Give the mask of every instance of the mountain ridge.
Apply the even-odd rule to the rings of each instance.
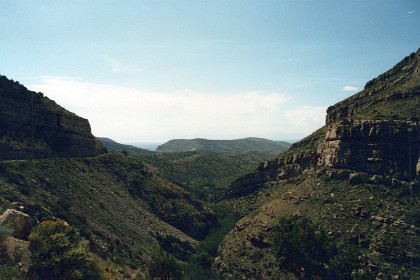
[[[306,216],[340,246],[355,245],[359,255],[359,269],[352,272],[352,277],[357,277],[417,279],[420,275],[419,258],[419,220],[413,217],[420,213],[420,125],[418,121],[420,88],[420,49],[405,58],[390,70],[367,83],[364,90],[328,108],[327,112],[326,125],[292,146],[289,150],[270,160],[260,163],[257,169],[233,182],[226,190],[223,203],[244,216],[225,237],[219,248],[216,266],[219,276],[224,279],[250,278],[255,279],[301,279],[293,274],[288,274],[280,265],[274,251],[275,231],[281,218],[296,215]]]
[[[189,139],[173,139],[159,146],[156,150],[156,152],[176,152],[199,151],[239,154],[240,153],[255,151],[268,153],[275,155],[280,153],[290,147],[290,144],[284,141],[275,141],[262,138],[252,137],[232,140],[210,140],[201,138]]]
[[[134,146],[132,145],[122,144],[111,139],[106,137],[97,137],[97,138],[102,144],[102,145],[110,151],[114,151],[121,152],[126,151],[124,152],[139,153],[152,153],[152,151]]]

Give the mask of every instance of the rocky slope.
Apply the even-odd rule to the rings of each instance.
[[[4,76],[0,76],[0,159],[15,159],[49,157],[81,157],[94,156],[105,153],[105,150],[92,134],[88,120],[82,118],[66,110],[47,98],[41,93],[30,91],[17,82],[8,79]]]
[[[179,184],[205,201],[212,202],[223,196],[225,188],[236,179],[245,174],[253,170],[254,166],[260,162],[273,157],[269,154],[260,152],[250,152],[238,154],[229,154],[210,152],[180,152],[176,153],[157,153],[135,154],[144,161],[156,167],[163,173],[165,177]]]
[[[199,200],[178,186],[157,174],[154,169],[137,158],[118,154],[110,153],[95,158],[79,159],[66,159],[62,158],[12,161],[4,161],[0,163],[0,184],[1,188],[0,205],[0,212],[10,209],[17,209],[29,215],[36,221],[57,218],[63,219],[80,230],[84,236],[90,240],[93,252],[118,263],[123,263],[134,267],[140,267],[149,261],[151,256],[161,248],[184,260],[193,253],[198,240],[203,238],[217,223],[214,213]]]
[[[99,141],[110,151],[126,152],[139,158],[144,162],[154,166],[163,176],[178,184],[201,199],[208,202],[212,202],[224,195],[224,189],[237,178],[253,170],[254,166],[264,160],[271,158],[273,154],[261,152],[247,152],[238,154],[197,151],[165,153],[154,152],[129,145],[120,144],[108,138],[104,138],[98,137]]]
[[[328,108],[326,120],[327,124],[334,123],[342,119],[392,119],[419,121],[419,117],[417,109],[420,99],[420,73],[419,51],[408,56],[388,71],[367,83],[363,91],[351,97]]]
[[[317,168],[328,167],[340,169],[347,168],[356,171],[387,175],[399,172],[412,179],[417,175],[416,166],[419,159],[420,149],[419,145],[420,137],[419,123],[417,119],[419,115],[420,93],[420,50],[406,58],[391,70],[367,83],[365,90],[327,109],[327,124],[316,132],[292,146],[290,150],[279,157],[272,160],[261,163],[258,168],[258,172],[252,173],[234,183],[227,192],[228,197],[246,188],[269,180],[286,179],[294,175],[299,175],[303,173],[314,172]],[[382,111],[376,116],[376,106],[380,107]],[[392,109],[392,116],[384,112]],[[400,95],[402,89],[406,90],[404,96]],[[354,103],[359,104],[358,110],[354,108]],[[369,119],[361,119],[367,116],[373,117]],[[377,89],[372,95],[372,88]]]
[[[85,238],[89,240],[92,252],[98,256],[99,262],[106,262],[124,272],[125,266],[143,273],[152,256],[163,250],[182,260],[187,260],[194,252],[199,240],[203,239],[218,223],[215,213],[201,200],[169,179],[155,167],[144,162],[138,155],[123,153],[106,153],[105,149],[91,133],[88,121],[73,114],[42,95],[28,90],[20,84],[0,76],[0,213],[14,213],[17,209],[30,218],[35,225],[44,220],[53,219],[62,219],[77,228]],[[14,236],[20,240],[26,239],[29,232]],[[7,224],[9,220],[1,218],[0,223]]]
[[[280,217],[295,214],[308,216],[340,244],[356,243],[363,263],[359,271],[353,272],[383,279],[399,278],[414,279],[420,275],[419,262],[420,258],[419,221],[420,206],[418,193],[419,189],[420,157],[419,101],[420,95],[420,49],[403,60],[390,70],[369,82],[363,91],[333,106],[328,109],[326,125],[298,143],[292,145],[291,149],[274,159],[261,163],[257,170],[235,181],[226,191],[226,203],[245,216],[226,237],[220,248],[217,261],[219,276],[230,279],[277,279],[285,276],[274,255],[273,240],[275,229]]]
[[[156,150],[156,152],[177,152],[200,151],[223,153],[238,154],[248,152],[261,152],[276,155],[286,150],[290,147],[289,143],[282,141],[275,141],[259,138],[253,138],[248,138],[233,140],[209,140],[200,138],[187,140],[188,139],[175,139],[161,145]]]

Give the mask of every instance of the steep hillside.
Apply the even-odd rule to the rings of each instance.
[[[257,152],[249,152],[237,154],[225,153],[205,152],[201,151],[164,153],[153,152],[128,145],[121,144],[107,138],[98,138],[109,151],[117,151],[126,152],[139,158],[143,161],[155,167],[156,172],[160,173],[167,178],[206,201],[212,202],[223,195],[225,188],[231,183],[239,177],[253,170],[254,166],[260,162],[268,159],[272,157],[271,153]]]
[[[290,279],[299,278],[298,273],[291,274],[281,264],[275,243],[280,219],[294,215],[306,216],[314,222],[317,228],[326,232],[329,240],[341,248],[346,248],[347,260],[351,259],[348,254],[357,253],[351,278],[404,279],[416,279],[420,277],[420,203],[419,199],[420,153],[419,104],[420,90],[420,50],[406,58],[389,71],[368,83],[363,91],[329,108],[327,114],[327,124],[276,158],[261,163],[257,170],[237,180],[226,190],[224,203],[245,216],[225,238],[219,250],[219,255],[216,262],[219,275],[227,279],[278,279],[286,276]]]
[[[136,154],[137,157],[154,166],[168,178],[179,184],[205,201],[214,201],[222,196],[226,187],[239,177],[253,170],[253,167],[262,161],[271,158],[270,154],[259,152],[249,152],[236,155],[210,152],[179,152],[177,153],[160,153]]]
[[[105,150],[92,134],[88,120],[81,118],[59,106],[53,101],[43,96],[43,94],[30,91],[19,83],[8,79],[4,76],[0,76],[0,159],[16,159],[50,157],[79,157],[94,156],[105,153]]]
[[[248,138],[233,140],[210,140],[198,138],[189,140],[185,139],[179,139],[171,140],[168,142],[159,146],[156,150],[156,152],[177,152],[200,151],[237,154],[248,152],[255,151],[276,155],[286,150],[290,147],[289,143],[281,141],[275,141],[258,138]]]
[[[109,153],[91,133],[88,121],[69,112],[44,96],[40,93],[31,92],[18,83],[0,76],[0,122],[0,212],[10,209],[19,210],[30,216],[34,224],[51,219],[62,219],[77,228],[85,238],[89,240],[91,251],[102,258],[100,262],[109,261],[110,265],[122,268],[127,265],[133,270],[139,269],[140,273],[146,272],[152,256],[163,250],[182,260],[187,260],[195,252],[198,241],[204,239],[218,223],[215,213],[203,202],[168,178],[155,167],[147,164],[138,155],[146,153]],[[20,238],[27,236],[28,232],[16,239],[17,244],[24,243]]]
[[[366,84],[364,90],[353,96],[328,108],[327,113],[327,125],[343,119],[381,120],[398,120],[407,121],[405,120],[419,121],[418,106],[420,99],[420,73],[419,51],[408,56],[390,70],[370,81]]]
[[[109,138],[103,137],[98,137],[97,139],[99,140],[106,149],[110,151],[114,151],[123,152],[123,151],[131,153],[142,153],[140,154],[148,153],[152,153],[152,151],[136,147],[131,145],[127,145],[119,143]]]
[[[194,250],[198,239],[202,239],[216,224],[215,215],[203,203],[181,188],[159,175],[137,158],[123,155],[111,153],[94,158],[76,159],[40,159],[36,160],[4,161],[0,163],[0,182],[1,188],[0,211],[10,208],[20,209],[40,221],[56,217],[67,221],[78,228],[91,242],[93,252],[119,263],[125,263],[133,267],[143,265],[149,261],[152,254],[162,248],[182,259],[187,258]]]

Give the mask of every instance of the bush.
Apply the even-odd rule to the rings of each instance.
[[[275,238],[274,244],[276,255],[280,263],[281,268],[296,275],[298,278],[325,278],[326,273],[325,266],[334,253],[332,247],[328,244],[326,236],[323,231],[317,230],[308,218],[301,216],[293,216],[289,218],[282,218],[279,223],[278,228],[278,232]]]
[[[14,266],[8,265],[0,265],[0,279],[15,280],[20,279],[18,275],[18,271],[17,270]]]
[[[278,232],[275,237],[274,242],[275,253],[279,261],[282,270],[293,273],[300,279],[352,279],[351,273],[360,268],[361,264],[358,258],[360,252],[356,246],[344,246],[338,247],[334,241],[328,239],[325,233],[317,228],[308,218],[301,216],[293,216],[281,219],[277,228]]]
[[[182,279],[182,270],[176,259],[171,255],[165,253],[162,251],[154,256],[153,257],[148,269],[150,279],[169,280],[175,280]]]
[[[13,280],[18,279],[18,272],[11,260],[7,251],[6,245],[5,243],[7,238],[11,235],[12,231],[8,227],[1,225],[0,226],[0,279],[4,279]]]
[[[5,264],[7,263],[9,258],[8,255],[6,246],[5,242],[8,236],[10,236],[12,231],[7,227],[2,225],[0,225],[0,264]]]
[[[47,221],[42,223],[33,230],[29,237],[32,264],[31,271],[32,277],[36,279],[87,279],[91,280],[98,279],[104,279],[99,269],[94,262],[88,250],[88,246],[87,241],[83,240],[76,228],[69,226],[65,221]]]

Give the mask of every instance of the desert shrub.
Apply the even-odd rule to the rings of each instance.
[[[182,279],[182,269],[175,258],[171,255],[167,254],[162,251],[157,254],[153,256],[152,260],[148,267],[149,278],[155,280],[175,280]]]
[[[36,227],[29,236],[32,265],[31,270],[32,277],[36,279],[88,279],[92,280],[97,279],[104,279],[101,272],[94,262],[88,250],[88,242],[82,239],[77,229],[69,225],[63,221],[45,221]]]
[[[57,200],[51,202],[51,208],[53,212],[55,217],[67,221],[78,229],[82,237],[87,238],[85,239],[90,239],[92,232],[86,224],[86,216],[82,214],[76,214],[71,210],[72,206],[71,201],[61,198]]]
[[[8,236],[9,237],[10,236],[12,231],[7,227],[2,225],[0,225],[0,279],[4,279],[13,280],[18,279],[18,272],[17,270],[11,262],[10,264],[10,260],[5,243]]]
[[[334,253],[332,248],[327,241],[326,235],[322,231],[317,229],[314,225],[308,218],[301,216],[294,216],[287,218],[282,218],[279,223],[274,243],[276,255],[280,263],[281,268],[286,271],[294,273],[297,277],[305,279],[312,278],[325,278],[326,273],[325,266]]]
[[[0,264],[4,264],[7,263],[8,259],[7,249],[6,246],[5,242],[8,236],[10,236],[11,232],[11,231],[8,227],[1,225],[0,226]]]
[[[277,233],[274,239],[274,248],[282,270],[293,273],[300,279],[352,279],[351,273],[362,266],[358,257],[360,253],[358,248],[354,246],[337,246],[336,242],[327,238],[326,234],[322,230],[317,228],[307,217],[301,216],[291,216],[280,220],[277,229]]]
[[[420,209],[416,208],[413,207],[413,209],[409,209],[406,214],[406,219],[408,223],[412,224],[417,226],[420,225]]]
[[[15,280],[20,279],[19,275],[18,277],[18,272],[16,268],[14,266],[8,265],[0,265],[0,279]]]
[[[361,268],[361,265],[359,257],[360,256],[360,252],[356,246],[352,245],[348,245],[344,246],[340,246],[337,250],[335,255],[329,260],[328,273],[328,279],[354,279],[354,274],[352,277],[352,272]],[[366,274],[364,279],[369,279],[371,275]]]
[[[218,227],[214,228],[199,245],[195,254],[189,262],[186,268],[186,279],[203,280],[217,279],[216,275],[212,269],[214,259],[217,255],[217,251],[218,247],[226,235],[235,225],[240,216],[224,205],[213,205],[214,210],[217,214],[219,223]]]

